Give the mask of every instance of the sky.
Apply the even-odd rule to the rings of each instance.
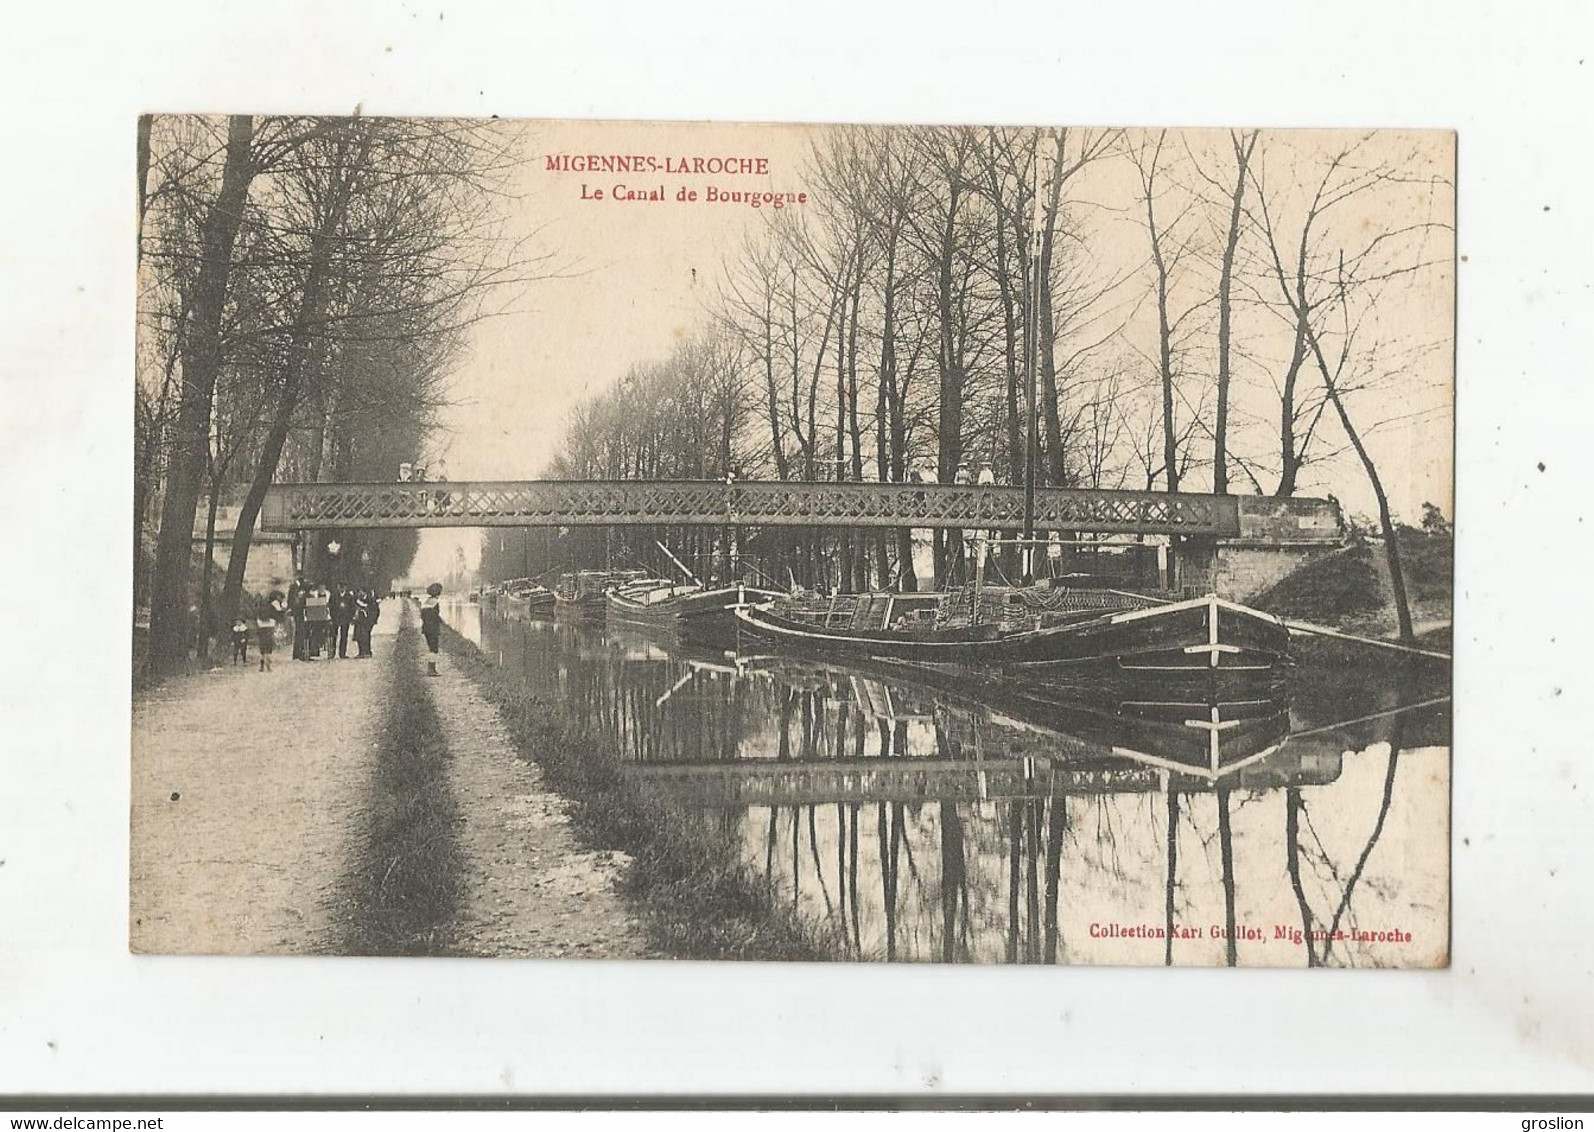
[[[709,319],[724,266],[765,214],[744,204],[708,202],[709,189],[815,193],[805,168],[816,126],[701,123],[544,122],[527,124],[526,159],[514,183],[508,230],[539,255],[542,278],[500,301],[503,312],[476,325],[452,384],[433,459],[451,480],[536,478],[558,451],[567,414],[583,400],[604,390],[636,363],[660,359]],[[1427,499],[1451,512],[1453,263],[1444,263],[1381,314],[1388,326],[1444,344],[1383,389],[1362,395],[1369,418],[1400,418],[1367,438],[1398,514],[1414,520]],[[1145,231],[1133,199],[1137,186],[1134,165],[1122,158],[1093,166],[1069,187],[1074,198],[1095,202],[1081,211],[1101,271],[1134,274],[1145,263]],[[1360,161],[1386,160],[1424,175],[1449,176],[1454,159],[1451,134],[1381,133],[1357,155]],[[1307,470],[1302,494],[1335,493],[1351,512],[1373,513],[1374,499],[1358,463],[1348,451]],[[1329,131],[1278,131],[1266,137],[1270,177],[1280,184],[1293,155],[1328,153],[1349,136]],[[460,545],[473,565],[478,554],[478,534],[468,529],[424,530],[413,576],[441,575]],[[1137,298],[1148,289],[1138,276],[1125,284],[1123,350],[1149,352],[1155,344],[1155,308]],[[1227,133],[1192,131],[1169,132],[1190,181],[1189,159],[1217,164]],[[586,155],[631,154],[654,158],[660,169],[635,173],[580,170],[580,158]],[[761,160],[767,172],[675,172],[662,166],[683,159]],[[1257,429],[1266,429],[1267,391],[1257,370],[1255,389],[1236,387],[1236,410],[1242,416],[1254,396]],[[1341,218],[1348,231],[1389,219],[1372,194],[1358,214]],[[1250,325],[1262,355],[1280,349],[1257,311]],[[645,192],[662,188],[663,201],[616,200],[617,191]],[[1336,425],[1323,434],[1331,449],[1345,448]],[[1452,196],[1429,204],[1448,222]],[[1449,232],[1435,246],[1450,260]],[[697,201],[679,200],[682,190],[698,192]],[[1131,146],[1150,136],[1131,132]]]

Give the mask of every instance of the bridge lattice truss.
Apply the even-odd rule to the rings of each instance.
[[[270,488],[262,514],[263,527],[274,530],[472,526],[735,525],[796,527],[961,528],[1018,531],[1024,524],[1024,489],[993,485],[689,481],[478,481],[474,482],[354,484],[283,484]],[[1234,536],[1239,533],[1238,503],[1235,497],[1179,493],[1043,488],[1036,491],[1036,528],[1045,531]]]

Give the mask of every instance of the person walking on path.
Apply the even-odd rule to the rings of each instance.
[[[440,643],[441,615],[439,599],[443,589],[440,583],[433,582],[427,588],[427,597],[421,606],[421,628],[430,653],[428,660],[428,676],[437,676],[436,659]]]

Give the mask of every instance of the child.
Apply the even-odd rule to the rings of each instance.
[[[255,622],[259,660],[259,670],[265,672],[272,671],[272,658],[276,626],[276,620],[271,614],[275,611],[269,609]]]
[[[247,657],[249,624],[240,616],[234,619],[231,626],[232,652],[232,661],[233,665],[247,664]]]

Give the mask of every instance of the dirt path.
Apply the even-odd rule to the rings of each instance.
[[[438,658],[439,678],[426,680],[445,732],[450,753],[450,780],[461,818],[458,839],[464,866],[461,899],[447,949],[454,954],[526,957],[637,958],[648,954],[643,931],[616,891],[616,880],[627,859],[622,854],[588,852],[575,841],[563,799],[546,788],[536,767],[516,755],[497,710],[451,662],[446,652]]]
[[[280,642],[272,672],[258,673],[253,646],[248,667],[223,667],[157,687],[134,705],[132,747],[130,941],[135,953],[272,954],[328,952],[339,947],[337,887],[358,845],[374,762],[385,653],[400,618],[396,602],[386,602],[376,630],[374,661],[293,662]]]

